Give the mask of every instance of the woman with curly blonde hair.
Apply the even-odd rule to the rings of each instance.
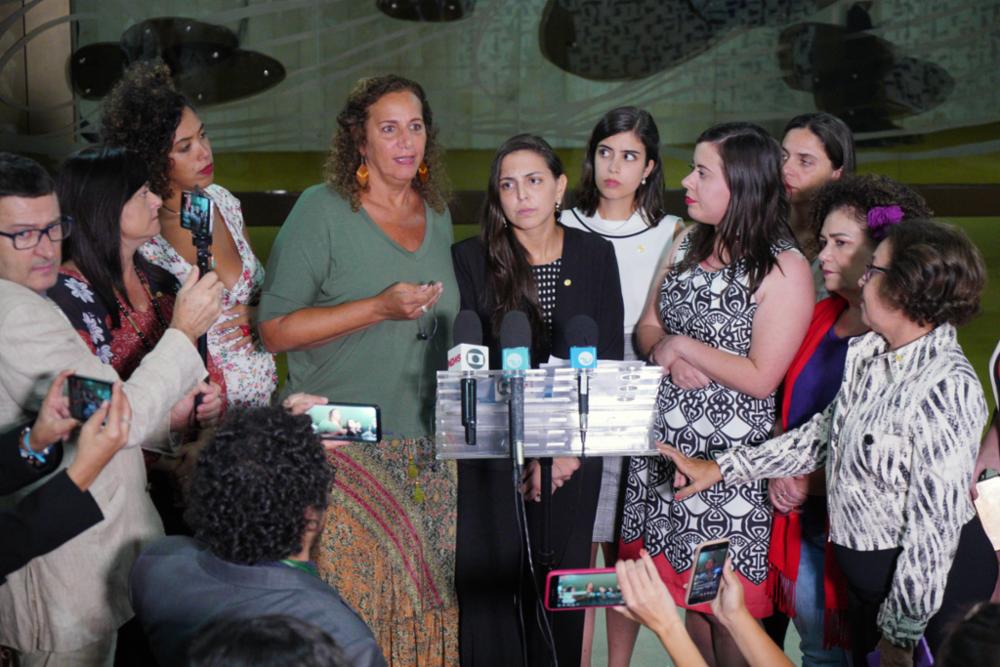
[[[454,464],[435,461],[432,436],[435,372],[445,367],[451,324],[458,309],[458,290],[451,262],[452,223],[447,210],[432,113],[422,88],[413,81],[390,75],[360,80],[339,116],[326,169],[326,182],[304,190],[278,235],[270,257],[259,315],[261,335],[271,352],[288,351],[289,376],[284,393],[305,392],[339,402],[378,404],[382,411],[384,441],[377,443],[353,443],[332,453],[338,472],[317,560],[320,572],[371,627],[390,665],[457,665],[457,606],[454,590],[456,483]]]
[[[214,203],[212,253],[216,272],[225,287],[223,302],[225,311],[208,335],[208,349],[217,366],[223,369],[227,404],[246,407],[267,405],[278,382],[272,354],[264,350],[253,329],[253,318],[263,281],[263,266],[253,252],[245,229],[240,202],[226,189],[214,183],[214,163],[211,145],[203,124],[188,99],[174,87],[169,67],[161,62],[140,62],[131,66],[103,103],[101,135],[107,145],[131,149],[148,164],[150,190],[164,200],[159,212],[161,232],[139,249],[147,261],[168,271],[182,281],[196,261],[196,251],[189,231],[181,226],[180,211],[182,192],[202,188]]]

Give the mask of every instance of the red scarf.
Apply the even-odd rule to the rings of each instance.
[[[771,595],[779,609],[791,618],[795,618],[795,587],[800,559],[801,539],[800,511],[794,511],[789,514],[774,512],[769,558],[774,571],[770,577]],[[822,340],[848,304],[843,298],[833,295],[816,304],[806,336],[795,356],[784,379],[780,409],[781,421],[784,432],[788,430],[787,418],[796,380]],[[828,539],[824,557],[824,648],[835,646],[849,647],[847,616],[847,594],[846,579],[836,564],[832,543]]]

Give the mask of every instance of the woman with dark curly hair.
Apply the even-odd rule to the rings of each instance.
[[[879,241],[884,238],[890,227],[909,220],[927,218],[932,214],[921,196],[904,185],[880,175],[847,175],[822,187],[812,201],[813,227],[819,229],[817,259],[829,297],[817,302],[806,337],[786,374],[779,404],[780,432],[798,427],[831,403],[841,383],[849,341],[869,331],[862,317],[860,278]],[[832,557],[827,557],[828,542],[825,472],[821,469],[809,474],[769,481],[769,496],[775,509],[769,559],[775,571],[773,597],[779,610],[793,619],[800,638],[804,667],[845,664],[846,657],[841,647],[847,645],[846,592],[840,582],[844,581]],[[784,642],[784,625],[779,637],[772,636],[780,646]]]
[[[803,474],[826,466],[831,542],[848,587],[848,613],[854,664],[863,664],[870,650],[881,649],[881,666],[912,666],[914,648],[922,636],[936,653],[946,629],[970,604],[990,598],[997,575],[997,560],[975,511],[968,490],[987,413],[981,384],[957,341],[956,328],[976,314],[986,275],[983,257],[961,230],[935,221],[915,220],[900,224],[882,224],[889,229],[860,277],[862,319],[873,331],[853,341],[847,352],[842,385],[832,403],[801,426],[757,447],[740,447],[719,454],[714,461],[697,461],[664,444],[661,449],[691,481],[675,496],[682,500],[723,480],[727,487],[760,478]]]
[[[103,102],[101,135],[106,144],[128,148],[142,157],[149,170],[149,189],[164,201],[159,213],[160,232],[139,249],[143,257],[182,280],[196,262],[196,251],[189,231],[181,227],[179,214],[182,192],[202,188],[213,202],[213,228],[212,251],[215,271],[225,286],[223,314],[208,335],[209,352],[224,374],[228,390],[227,403],[234,406],[261,406],[269,403],[277,383],[274,359],[253,334],[253,318],[264,277],[263,267],[252,251],[244,225],[239,201],[226,189],[214,183],[214,165],[211,145],[202,123],[190,102],[172,84],[169,67],[161,62],[133,64]]]
[[[326,183],[305,190],[278,234],[271,254],[259,314],[261,335],[270,351],[288,351],[289,376],[284,393],[307,392],[337,402],[380,404],[386,439],[376,444],[358,443],[335,451],[339,472],[319,558],[320,570],[371,625],[391,664],[451,665],[457,663],[457,612],[454,592],[455,464],[435,461],[431,435],[436,371],[445,367],[452,320],[458,310],[458,292],[449,252],[453,231],[443,189],[444,174],[431,108],[420,84],[389,74],[359,81],[340,114],[326,166]]]

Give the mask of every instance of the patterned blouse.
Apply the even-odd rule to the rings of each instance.
[[[913,646],[940,605],[962,527],[973,518],[974,510],[968,490],[987,413],[982,386],[957,341],[955,327],[945,324],[906,346],[887,352],[884,339],[874,332],[851,340],[840,390],[832,404],[805,424],[757,447],[743,447],[724,452],[716,458],[727,486],[753,479],[786,477],[806,473],[826,466],[831,540],[838,545],[861,551],[901,548],[890,592],[879,612],[878,625],[884,636],[897,645]]]
[[[216,364],[223,370],[228,388],[227,403],[233,407],[267,406],[277,385],[277,374],[273,356],[264,349],[259,339],[255,337],[252,347],[233,351],[227,343],[219,343],[226,332],[217,325],[229,318],[224,313],[208,334],[209,351]],[[227,190],[217,185],[211,185],[204,191],[212,200],[233,239],[242,260],[242,273],[231,288],[223,292],[223,309],[227,310],[239,304],[256,305],[260,298],[260,291],[264,278],[264,267],[254,254],[244,235],[243,217],[239,201]],[[167,270],[182,282],[192,266],[159,234],[141,247],[140,252],[148,261]]]
[[[120,325],[113,329],[110,313],[93,290],[86,278],[78,271],[63,267],[54,286],[46,294],[60,308],[82,339],[102,362],[112,366],[123,380],[129,379],[151,347],[157,344],[168,326],[172,316],[176,292],[179,286],[171,276],[166,275],[164,281],[157,281],[156,276],[146,276],[148,286],[157,305],[143,312],[127,307],[123,300],[119,305],[126,310],[120,314]],[[222,371],[209,359],[207,366],[210,380],[220,385],[224,402],[228,389]]]

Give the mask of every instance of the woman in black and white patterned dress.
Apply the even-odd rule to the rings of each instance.
[[[922,635],[935,653],[950,623],[958,621],[972,604],[989,598],[998,574],[994,552],[971,503],[969,488],[987,412],[982,387],[957,341],[956,328],[976,313],[986,274],[982,257],[962,231],[940,223],[916,220],[892,227],[880,243],[860,282],[862,318],[873,331],[850,342],[842,384],[833,404],[804,424],[756,448],[740,447],[721,454],[715,462],[697,461],[666,447],[661,448],[693,482],[677,493],[682,498],[703,488],[739,488],[750,480],[799,474],[826,467],[831,539],[837,561],[847,579],[854,664],[864,664],[866,654],[878,646],[883,667],[912,666],[914,647]]]
[[[463,308],[479,314],[494,369],[500,365],[499,328],[505,314],[515,309],[526,312],[532,325],[532,364],[536,366],[554,356],[568,359],[568,346],[562,329],[573,316],[589,315],[599,327],[598,359],[622,359],[624,345],[623,306],[617,262],[612,244],[600,237],[558,224],[557,213],[567,183],[560,160],[548,144],[538,136],[518,135],[505,142],[494,157],[479,237],[465,240],[453,246],[452,253]],[[516,496],[510,460],[467,460],[459,463],[456,582],[460,611],[460,650],[462,667],[512,667],[550,664],[549,653],[539,629],[540,602],[535,593],[545,581],[531,582],[515,511]],[[602,469],[601,457],[588,457],[585,462],[569,457],[554,459],[550,546],[554,555],[553,568],[584,568],[589,565],[591,540]],[[552,628],[560,665],[580,665],[584,614],[553,614]],[[525,500],[536,501],[540,495],[538,465],[534,460],[525,466],[529,474],[523,489]],[[540,542],[538,504],[529,501],[526,513],[534,551]]]
[[[683,180],[689,216],[698,223],[681,235],[669,253],[660,288],[651,294],[636,332],[640,351],[665,370],[657,401],[656,436],[692,457],[711,459],[734,446],[760,444],[769,436],[775,417],[774,393],[806,331],[814,300],[808,263],[797,249],[788,224],[788,203],[782,181],[780,145],[761,128],[744,122],[711,127],[697,141],[692,172]],[[735,567],[746,588],[748,609],[758,618],[771,614],[771,603],[766,591],[771,512],[764,481],[710,490],[683,503],[673,500],[673,466],[663,458],[632,457],[627,475],[620,558],[636,558],[641,548],[648,550],[677,603],[683,605],[694,550],[703,540],[729,538]],[[706,605],[691,607],[686,617],[687,628],[709,664],[745,665],[742,655]]]

